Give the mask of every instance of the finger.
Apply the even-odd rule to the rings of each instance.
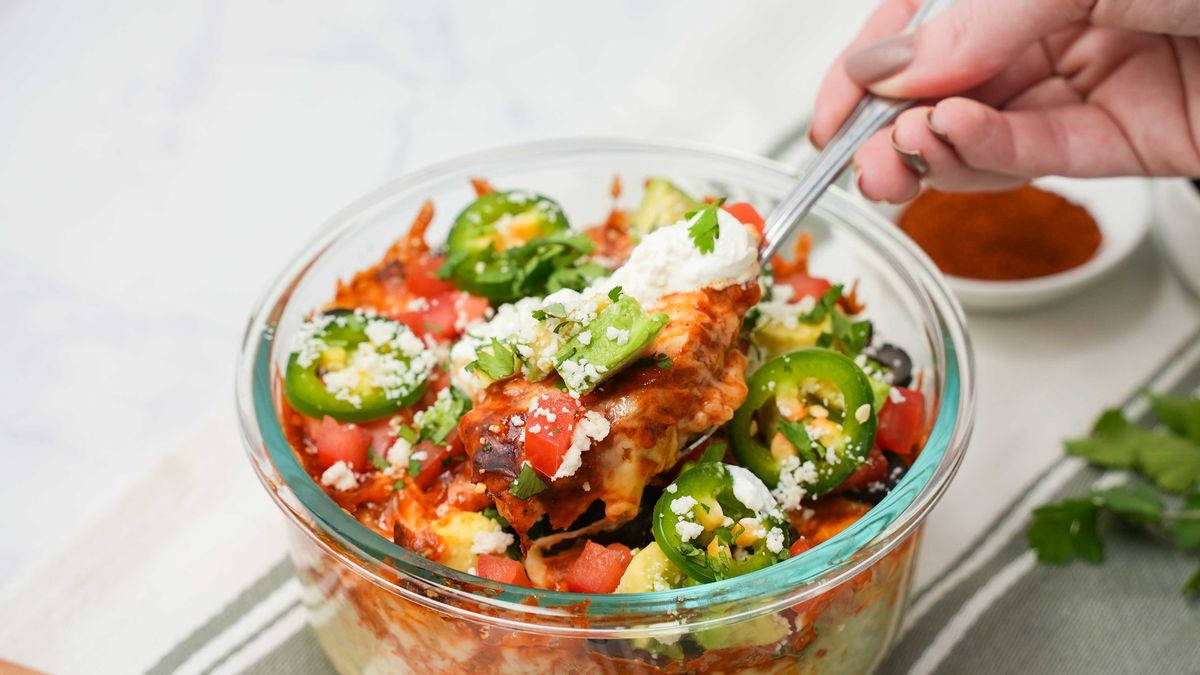
[[[990,79],[962,94],[963,96],[977,100],[996,108],[1002,108],[1015,98],[1046,79],[1054,76],[1054,69],[1046,50],[1038,43],[1029,46],[1010,64]]]
[[[1115,121],[1098,106],[1075,104],[1032,110],[998,111],[976,101],[963,98],[951,98],[939,102],[930,117],[932,128],[945,137],[965,164],[977,170],[1026,177],[1053,175],[1088,177],[1147,174],[1146,170]]]
[[[1083,103],[1083,96],[1062,77],[1053,77],[1040,82],[1014,97],[1003,106],[1005,110],[1014,110],[1048,108]]]
[[[1200,12],[1196,11],[1195,0],[1093,0],[1094,8],[1091,12],[1091,22],[1097,25],[1114,27],[1134,31],[1182,36],[1200,36]]]
[[[902,159],[893,148],[890,138],[890,128],[874,134],[855,155],[855,164],[858,174],[858,187],[863,196],[874,201],[883,201],[893,203],[905,202],[915,197],[919,191],[920,181],[918,176]]]
[[[899,98],[934,98],[965,91],[994,77],[1042,37],[1086,18],[1090,4],[1076,1],[1018,0],[999,2],[992,0],[961,0],[912,32],[862,48],[846,57],[846,69],[851,77],[877,94]]]
[[[1027,182],[1026,178],[975,169],[963,162],[954,149],[938,137],[929,123],[929,116],[934,109],[930,107],[919,107],[908,110],[897,119],[892,134],[892,144],[903,162],[908,157],[919,156],[920,174],[925,185],[941,190],[953,192],[972,191],[993,191],[1011,189]]]
[[[901,30],[916,10],[917,0],[885,0],[868,19],[860,32],[844,53],[832,64],[820,86],[814,106],[813,118],[809,136],[816,147],[823,147],[846,119],[864,93],[863,87],[847,76],[844,67],[845,55],[859,47]]]

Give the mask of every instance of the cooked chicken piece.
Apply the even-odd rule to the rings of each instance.
[[[745,313],[759,300],[760,291],[756,281],[719,290],[705,289],[666,296],[648,310],[665,312],[671,319],[646,352],[665,354],[672,362],[667,368],[648,361],[633,364],[580,399],[581,411],[598,411],[610,424],[609,434],[582,454],[582,464],[573,475],[547,481],[548,490],[523,500],[507,492],[524,460],[521,424],[511,424],[514,417],[523,421],[536,397],[562,396],[554,378],[534,383],[518,378],[496,383],[480,393],[473,409],[461,420],[459,430],[477,479],[484,483],[499,510],[528,545],[527,531],[546,513],[551,527],[559,530],[569,528],[597,499],[604,503],[604,518],[613,528],[636,515],[642,491],[653,477],[675,465],[686,441],[707,429],[727,422],[746,397],[745,372],[747,360],[736,344]]]

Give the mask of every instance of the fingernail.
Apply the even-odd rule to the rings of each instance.
[[[923,176],[929,171],[929,166],[922,153],[918,150],[908,150],[898,146],[895,136],[897,128],[893,127],[890,136],[891,144],[894,150],[905,164],[907,166],[919,176]]]
[[[937,138],[944,143],[952,146],[953,144],[947,134],[939,128],[935,123],[933,117],[936,108],[930,107],[927,112],[926,118],[927,126],[931,133]]]
[[[914,38],[912,33],[902,33],[863,47],[847,55],[844,64],[847,75],[861,84],[870,84],[891,76],[904,69],[915,58]]]

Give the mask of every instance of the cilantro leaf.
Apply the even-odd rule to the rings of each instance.
[[[565,305],[559,301],[545,306],[532,312],[532,315],[535,320],[542,321],[548,318],[555,318],[562,319],[567,317],[567,311]]]
[[[1175,434],[1186,437],[1194,443],[1200,444],[1200,398],[1175,395],[1161,395],[1147,394],[1154,415]]]
[[[491,344],[478,348],[476,352],[476,360],[467,365],[468,373],[479,369],[495,382],[513,376],[516,371],[515,361],[516,357],[514,350],[493,337]]]
[[[1093,492],[1091,496],[1093,504],[1129,520],[1147,523],[1156,523],[1160,521],[1163,512],[1161,495],[1154,489],[1146,484],[1133,484],[1121,485]]]
[[[608,292],[608,296],[611,301],[615,303],[619,300],[623,292],[623,286],[615,286]]]
[[[471,408],[470,399],[456,387],[450,386],[447,390],[447,394],[439,395],[434,404],[420,413],[416,419],[418,426],[417,440],[430,440],[439,445],[444,445],[448,437],[457,427],[459,421]]]
[[[394,490],[398,491],[403,489],[405,486],[405,481],[402,479],[397,479],[393,485]]]
[[[1060,503],[1041,506],[1033,512],[1033,521],[1027,533],[1028,542],[1040,561],[1055,564],[1064,564],[1078,557],[1093,563],[1102,561],[1104,553],[1097,526],[1098,507],[1089,499],[1072,499]]]
[[[1162,489],[1180,493],[1200,481],[1200,446],[1182,437],[1164,433],[1148,433],[1144,446],[1140,447],[1139,460],[1142,471],[1154,480]]]
[[[703,206],[696,210],[686,213],[686,218],[693,221],[688,229],[688,233],[696,248],[703,254],[712,253],[715,249],[715,242],[719,235],[719,223],[718,210],[725,199],[720,199]]]
[[[596,280],[610,275],[612,270],[598,263],[588,262],[554,270],[547,279],[545,286],[548,294],[565,288],[573,290],[582,290]]]
[[[373,446],[369,446],[367,453],[369,462],[378,470],[382,472],[390,468],[390,465],[386,459],[378,454],[374,449]]]
[[[509,487],[509,493],[519,499],[527,499],[548,489],[546,484],[529,464],[524,464],[517,478],[513,480]]]
[[[1090,437],[1068,441],[1065,446],[1068,454],[1081,457],[1096,465],[1112,468],[1130,468],[1137,462],[1139,448],[1145,441],[1146,431],[1129,422],[1119,410],[1106,410],[1095,423]]]
[[[777,430],[793,445],[804,460],[811,461],[815,464],[821,461],[820,457],[812,446],[813,442],[803,425],[798,422],[781,418],[777,424]]]
[[[661,368],[670,368],[673,364],[672,359],[663,353],[655,353],[653,357],[655,365]]]
[[[1171,537],[1176,546],[1183,549],[1200,549],[1200,492],[1188,496],[1184,503],[1184,509],[1171,515],[1171,521],[1169,529]]]
[[[420,474],[422,467],[422,459],[410,458],[407,469],[407,474],[411,477],[415,477]]]
[[[484,509],[481,513],[482,515],[495,521],[503,528],[509,527],[509,522],[501,515],[496,507],[491,506]]]

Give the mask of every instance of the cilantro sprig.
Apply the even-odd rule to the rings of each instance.
[[[469,363],[465,368],[467,372],[481,371],[494,381],[499,381],[515,375],[516,369],[516,355],[514,349],[494,338],[491,342],[476,349],[476,360]]]
[[[1093,466],[1130,471],[1131,481],[1125,484],[1092,490],[1082,496],[1044,505],[1035,510],[1026,538],[1040,561],[1053,564],[1065,564],[1077,559],[1099,564],[1104,558],[1102,520],[1112,517],[1160,534],[1180,550],[1200,551],[1200,397],[1158,396],[1147,393],[1152,410],[1164,428],[1148,429],[1132,423],[1118,410],[1106,410],[1095,423],[1090,436],[1066,442],[1066,453],[1086,459]],[[1185,594],[1200,594],[1200,568],[1182,587]]]
[[[546,483],[540,478],[535,470],[528,464],[524,464],[518,476],[510,484],[508,492],[518,499],[527,499],[544,491],[549,488]]]
[[[719,225],[718,210],[725,200],[721,198],[707,204],[695,210],[687,212],[685,216],[692,222],[688,229],[688,233],[696,248],[703,254],[708,254],[714,252],[716,240],[719,236]]]

